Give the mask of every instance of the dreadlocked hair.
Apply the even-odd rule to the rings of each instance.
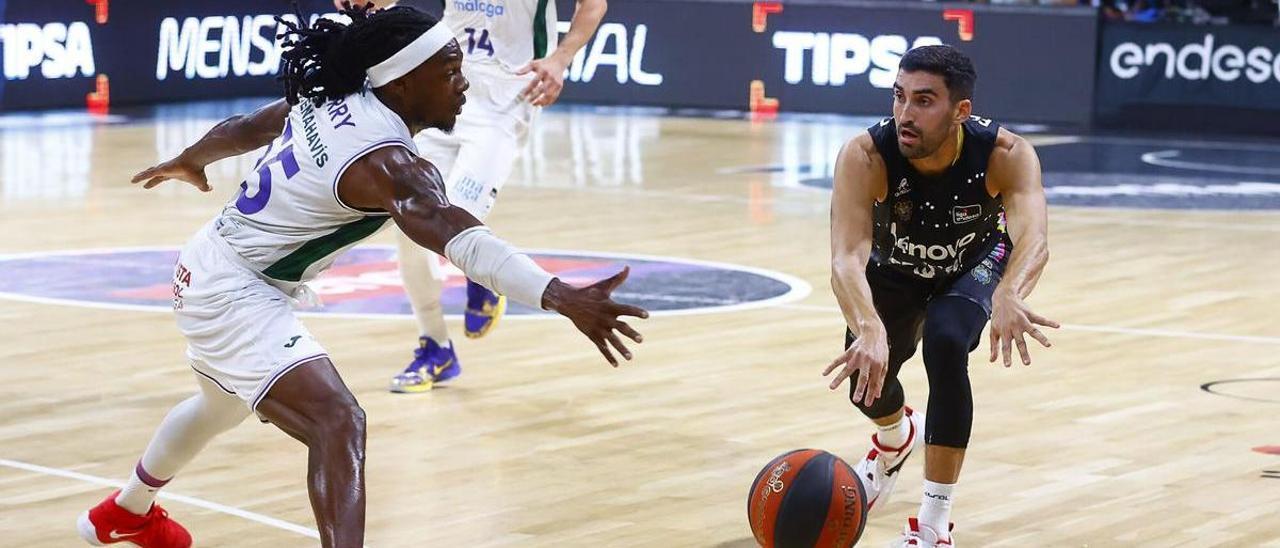
[[[357,6],[345,1],[339,13],[350,18],[350,24],[318,17],[309,27],[295,0],[297,23],[277,17],[277,21],[288,29],[278,36],[283,40],[282,64],[279,79],[283,81],[286,101],[293,106],[303,99],[311,100],[317,105],[344,97],[361,89],[365,82],[367,69],[386,60],[436,24],[437,18],[410,7],[398,7],[376,10],[371,2]]]

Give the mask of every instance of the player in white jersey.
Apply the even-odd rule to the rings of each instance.
[[[607,9],[606,0],[578,0],[568,33],[558,40],[556,6],[553,0],[401,0],[399,4],[443,3],[443,22],[453,29],[466,55],[462,68],[472,87],[467,91],[468,104],[452,134],[430,129],[414,136],[420,152],[443,172],[450,201],[482,220],[490,213],[500,189],[512,171],[514,160],[541,108],[555,103],[562,89],[565,70],[596,30]],[[405,288],[421,334],[411,363],[390,382],[392,392],[425,392],[435,384],[457,376],[461,370],[444,318],[441,297],[445,277],[437,254],[419,247],[402,234],[399,240],[399,263]],[[464,328],[466,336],[474,339],[487,334],[505,311],[505,298],[468,278]],[[378,0],[378,5],[388,5],[387,0]]]
[[[175,313],[200,390],[173,408],[161,423],[125,487],[80,516],[77,530],[92,545],[128,542],[147,548],[189,547],[191,535],[153,502],[157,492],[213,438],[254,414],[307,445],[310,498],[323,546],[363,546],[364,520],[365,415],[322,348],[292,312],[291,302],[311,300],[306,285],[343,251],[391,221],[418,244],[445,255],[468,276],[524,304],[555,311],[569,318],[616,367],[610,345],[627,360],[631,358],[618,333],[639,343],[641,337],[618,316],[648,316],[642,309],[613,302],[608,295],[626,278],[627,270],[581,290],[564,284],[493,234],[467,211],[449,203],[438,169],[418,155],[411,135],[427,127],[451,130],[465,100],[462,52],[450,29],[418,10],[399,8],[370,13],[357,7],[347,11],[351,24],[320,19],[308,28],[289,24],[282,70],[287,97],[250,114],[225,120],[177,157],[140,173],[134,180],[149,188],[173,177],[209,190],[204,168],[211,162],[267,146],[256,168],[241,185],[241,193],[183,247],[173,277]]]

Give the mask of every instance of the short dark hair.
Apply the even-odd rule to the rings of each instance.
[[[297,104],[301,97],[319,103],[344,97],[361,89],[366,81],[366,69],[386,60],[438,23],[434,16],[410,7],[396,7],[374,11],[372,3],[355,5],[345,2],[340,13],[352,19],[348,25],[321,17],[309,26],[300,9],[297,13],[299,24],[277,18],[288,30],[281,34],[283,41],[282,65],[279,78],[285,84],[285,97],[290,104]]]
[[[977,75],[973,64],[969,57],[956,48],[946,45],[930,45],[911,49],[901,59],[899,69],[906,72],[922,71],[941,76],[944,80],[953,103],[967,99],[972,100],[975,90]]]

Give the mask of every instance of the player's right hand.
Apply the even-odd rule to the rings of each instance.
[[[625,266],[622,271],[607,279],[599,281],[587,287],[577,288],[554,279],[548,287],[543,298],[543,308],[556,311],[571,320],[578,329],[590,339],[613,367],[618,367],[618,362],[610,350],[609,344],[627,360],[632,360],[632,354],[623,344],[617,333],[624,335],[637,343],[642,343],[642,336],[619,317],[624,315],[648,319],[648,312],[638,307],[617,303],[610,298],[611,293],[626,280],[630,268]]]
[[[829,386],[834,391],[846,379],[858,373],[851,399],[855,403],[863,400],[864,406],[869,406],[880,397],[887,371],[888,351],[887,336],[882,328],[864,330],[847,350],[826,367],[823,373],[824,377],[843,366]]]
[[[204,170],[204,166],[199,166],[180,155],[167,161],[146,169],[133,176],[131,182],[135,184],[145,181],[143,185],[144,189],[150,189],[169,179],[177,179],[188,183],[205,193],[212,190]]]

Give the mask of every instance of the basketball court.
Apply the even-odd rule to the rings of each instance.
[[[386,382],[407,363],[417,332],[401,289],[389,230],[350,254],[315,285],[327,305],[306,318],[368,414],[368,546],[569,546],[752,547],[745,496],[756,472],[775,455],[801,447],[822,448],[853,461],[864,453],[872,427],[820,373],[841,349],[843,321],[830,290],[828,212],[831,165],[841,144],[875,120],[812,115],[753,121],[730,113],[567,107],[545,112],[489,222],[567,281],[597,278],[630,263],[634,275],[618,296],[659,312],[635,325],[646,336],[633,361],[613,371],[567,321],[518,308],[485,340],[457,340],[465,373],[446,387],[418,395],[389,394]],[[1187,136],[1177,139],[1067,135],[1014,125],[1038,145],[1050,200],[1050,263],[1030,304],[1062,324],[1050,350],[1032,346],[1032,367],[986,364],[985,346],[970,357],[976,407],[974,433],[953,513],[958,543],[970,546],[1280,546],[1280,429],[1280,339],[1275,308],[1280,296],[1280,142]],[[259,101],[162,106],[146,113],[8,115],[0,118],[0,484],[0,545],[76,547],[75,518],[126,477],[161,417],[196,388],[168,304],[173,260],[179,247],[233,195],[254,154],[211,166],[211,194],[174,183],[148,192],[127,183],[132,173],[178,152],[224,116],[258,106]],[[276,547],[318,544],[305,484],[305,448],[273,427],[250,420],[211,444],[160,496],[201,546]],[[893,500],[869,521],[861,546],[884,546],[918,506],[923,458],[910,460]],[[925,407],[926,378],[918,355],[902,369],[908,404]],[[460,313],[462,281],[455,273],[444,302]]]

